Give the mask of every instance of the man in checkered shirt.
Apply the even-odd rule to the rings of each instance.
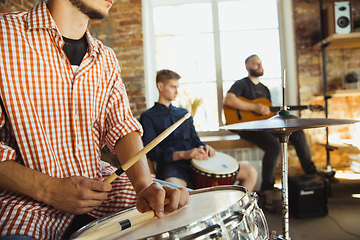
[[[88,20],[105,18],[114,0],[50,0],[43,1],[27,12],[17,12],[0,15],[0,95],[1,99],[0,118],[0,229],[0,239],[61,239],[73,221],[76,215],[85,216],[94,219],[137,204],[138,211],[144,212],[153,209],[159,218],[184,206],[189,200],[188,192],[183,188],[175,188],[154,183],[154,177],[150,174],[145,156],[110,184],[101,181],[113,173],[116,169],[100,159],[102,147],[107,146],[123,164],[143,148],[141,139],[142,129],[138,121],[132,116],[125,88],[120,76],[120,68],[114,52],[99,41],[91,36],[87,29]],[[165,198],[169,199],[170,203],[164,207]]]

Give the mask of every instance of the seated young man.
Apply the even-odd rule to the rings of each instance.
[[[210,146],[202,142],[199,138],[193,124],[193,118],[191,117],[183,123],[169,136],[148,153],[148,157],[153,161],[157,161],[157,178],[161,179],[174,184],[185,187],[192,186],[192,171],[190,165],[191,159],[206,160],[210,157],[214,156],[216,151]],[[161,70],[157,72],[156,82],[159,93],[159,99],[154,106],[146,111],[141,115],[140,122],[143,126],[144,132],[142,139],[145,146],[157,136],[181,118],[188,112],[186,109],[173,106],[171,102],[175,100],[178,93],[179,82],[180,76],[176,73],[170,70]],[[245,164],[241,164],[240,170],[236,178],[245,187],[251,192],[256,184],[257,172],[253,166]]]

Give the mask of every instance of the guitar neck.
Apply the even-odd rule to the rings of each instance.
[[[308,109],[308,106],[288,106],[287,105],[286,110],[301,110]],[[270,107],[270,111],[275,113],[281,110],[283,108],[278,106],[272,106],[274,107]]]

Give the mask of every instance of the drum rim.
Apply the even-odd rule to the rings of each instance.
[[[237,168],[234,172],[223,174],[215,173],[211,173],[203,171],[195,167],[194,165],[190,164],[190,167],[196,172],[204,176],[210,177],[213,178],[213,177],[218,178],[225,178],[232,177],[237,175],[240,169],[240,167],[239,163]]]
[[[222,185],[220,186],[203,188],[190,191],[189,190],[189,195],[191,195],[208,192],[214,192],[224,190],[233,190],[240,191],[244,192],[244,197],[243,195],[239,200],[228,207],[229,209],[240,202],[244,204],[244,203],[248,203],[252,197],[249,195],[248,191],[245,187],[234,185]],[[70,240],[74,239],[80,236],[85,231],[105,221],[121,214],[125,213],[134,209],[136,209],[136,205],[128,208],[115,213],[113,213],[95,220],[89,223],[78,230],[71,235],[69,239]],[[212,213],[210,217],[199,221],[197,222],[204,222],[210,219],[215,215],[216,215],[221,213],[225,211],[221,211],[213,213]],[[152,235],[141,239],[155,239],[163,233],[157,233],[159,234]],[[166,232],[176,231],[180,231],[182,229],[188,227],[186,226],[182,226],[174,228]]]

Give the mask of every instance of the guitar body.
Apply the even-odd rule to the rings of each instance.
[[[265,120],[271,117],[275,116],[275,114],[282,108],[278,107],[274,107],[271,102],[271,101],[266,98],[259,98],[252,100],[250,100],[240,96],[238,98],[244,101],[251,103],[260,103],[264,105],[269,106],[270,108],[271,113],[268,115],[260,115],[250,111],[241,111],[224,105],[223,108],[227,126],[229,124],[233,124],[243,122],[262,120]],[[324,106],[314,105],[305,106],[307,105],[303,106],[287,106],[287,110],[298,110],[309,109],[312,111],[324,111]]]
[[[243,111],[232,108],[224,105],[223,108],[224,113],[226,122],[227,125],[236,123],[252,121],[263,120],[267,119],[274,116],[275,114],[276,113],[272,112],[268,115],[260,115],[250,111]],[[244,101],[251,103],[260,103],[265,105],[271,107],[273,106],[271,102],[266,98],[259,98],[252,100],[250,100],[240,96],[238,98]]]

